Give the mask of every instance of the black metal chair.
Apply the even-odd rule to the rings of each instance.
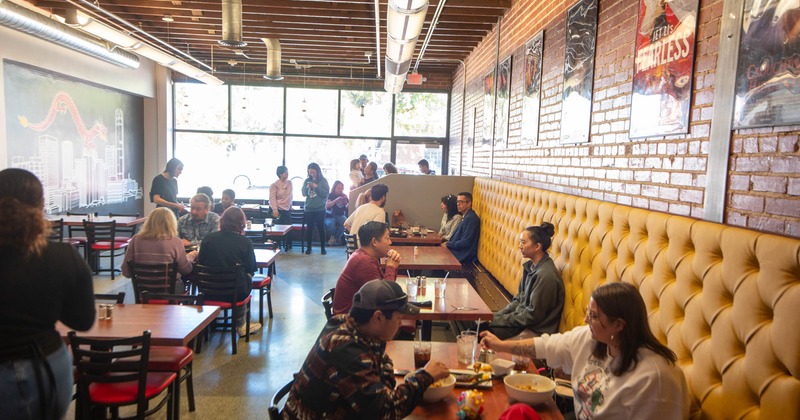
[[[50,232],[47,237],[47,241],[58,242],[63,242],[64,236],[63,225],[64,227],[64,222],[63,218],[56,220],[49,220],[50,226]]]
[[[177,280],[177,273],[178,267],[177,262],[156,264],[145,264],[128,261],[128,266],[131,272],[131,278],[135,299],[135,303],[142,303],[141,294],[144,290],[153,293],[165,293],[170,294],[175,292]]]
[[[68,338],[77,372],[76,418],[93,418],[92,413],[96,414],[96,408],[103,407],[103,415],[105,419],[109,407],[112,411],[112,418],[118,418],[118,409],[122,406],[136,405],[136,418],[142,419],[167,406],[167,419],[173,419],[177,405],[179,389],[176,382],[177,374],[169,372],[148,372],[151,348],[149,331],[144,331],[142,335],[123,339],[93,339],[78,336],[74,331],[69,331]],[[148,410],[149,401],[167,393],[153,409]]]
[[[79,249],[83,249],[84,257],[88,262],[89,253],[86,248],[86,244],[88,240],[83,226],[67,226],[67,237],[66,241]],[[66,216],[83,216],[85,219],[91,213],[81,213],[71,212],[67,211]],[[96,212],[92,213],[92,215],[97,216]],[[84,236],[77,236],[82,235]]]
[[[103,271],[110,271],[112,280],[115,278],[115,274],[121,270],[115,268],[115,257],[124,255],[128,243],[116,241],[116,221],[104,222],[91,222],[84,219],[83,224],[87,236],[86,249],[90,267],[92,267],[95,273]],[[110,258],[110,269],[100,269],[99,259],[105,256]],[[104,256],[103,253],[109,253]]]
[[[95,301],[103,301],[110,302],[118,304],[123,304],[126,293],[124,292],[120,292],[116,294],[94,294]]]
[[[293,241],[298,238],[301,245],[301,252],[305,253],[305,233],[307,228],[305,222],[305,215],[304,202],[293,202],[293,206],[291,212],[291,219],[293,227],[291,232],[300,232]],[[294,208],[299,205],[299,209]]]
[[[222,319],[218,318],[217,326],[221,325],[225,328],[229,327],[231,332],[232,354],[237,354],[238,336],[233,309],[240,306],[245,312],[246,323],[245,328],[245,341],[250,342],[250,308],[251,297],[249,293],[245,296],[238,296],[237,285],[241,282],[247,282],[249,291],[250,285],[250,279],[244,272],[242,266],[238,264],[231,268],[222,268],[205,266],[197,264],[194,280],[198,290],[206,295],[206,304],[220,306],[222,310]]]
[[[135,224],[132,226],[127,227],[123,226],[117,226],[117,240],[124,240],[128,241],[138,232],[139,224]],[[122,217],[132,217],[139,218],[141,214],[137,213],[130,214],[116,213],[109,213],[109,218]]]
[[[344,234],[346,249],[346,258],[348,259],[358,248],[357,238],[356,234],[350,234],[346,233]]]
[[[271,400],[269,405],[268,412],[270,420],[282,420],[283,417],[280,411],[280,404],[283,399],[287,396],[291,389],[293,385],[293,381],[290,381],[277,391],[273,396]]]
[[[326,318],[329,320],[333,315],[333,301],[335,293],[335,288],[331,288],[327,293],[322,296],[321,301],[325,311]]]

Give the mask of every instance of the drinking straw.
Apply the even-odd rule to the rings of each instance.
[[[410,270],[407,270],[407,274],[410,279],[411,277]]]
[[[450,273],[450,271],[448,271],[445,276],[443,280],[443,281],[447,281],[446,280]]]

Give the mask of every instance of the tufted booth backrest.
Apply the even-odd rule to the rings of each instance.
[[[508,291],[516,292],[522,271],[517,235],[526,227],[546,221],[556,226],[550,253],[564,280],[566,299],[561,325],[562,332],[582,324],[591,291],[605,282],[623,281],[637,286],[647,306],[650,327],[657,338],[674,351],[690,385],[696,406],[694,417],[713,419],[800,419],[800,240],[584,198],[478,177],[474,189],[474,209],[481,219],[481,235],[478,254],[479,261]]]

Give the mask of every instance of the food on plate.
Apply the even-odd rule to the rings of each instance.
[[[472,368],[476,373],[479,372],[489,372],[489,373],[493,372],[493,369],[491,365],[486,363],[479,362],[475,362],[472,366]]]
[[[486,381],[491,380],[491,372],[481,372],[478,374],[455,374],[456,382],[464,384],[474,384]]]

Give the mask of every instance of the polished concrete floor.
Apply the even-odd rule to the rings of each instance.
[[[197,411],[189,413],[185,387],[181,388],[181,417],[187,419],[263,419],[268,418],[267,410],[272,395],[298,371],[325,322],[325,316],[320,300],[321,296],[334,286],[346,259],[344,247],[329,247],[327,256],[321,256],[316,246],[312,255],[301,254],[299,247],[281,254],[277,261],[277,278],[272,287],[274,318],[265,321],[264,329],[251,337],[251,342],[239,341],[237,356],[231,354],[230,335],[219,332],[212,334],[209,342],[204,344],[201,354],[194,356],[194,381]],[[109,293],[126,292],[126,302],[133,302],[130,280],[121,276],[112,281],[108,275],[94,277],[95,293]],[[451,330],[435,326],[433,341],[454,341]],[[254,320],[258,318],[257,297],[250,312]],[[162,410],[155,418],[165,418],[166,411]],[[75,418],[71,408],[66,418]]]

